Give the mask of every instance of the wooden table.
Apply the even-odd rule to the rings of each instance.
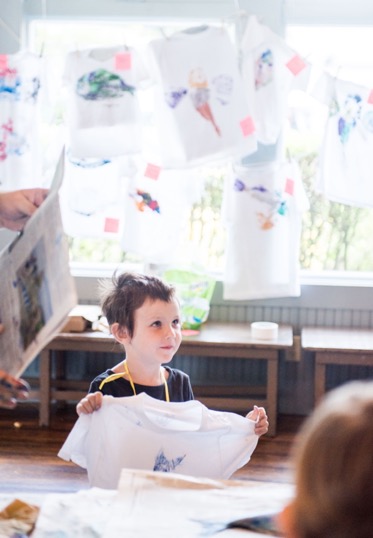
[[[266,385],[262,387],[249,387],[247,383],[239,386],[193,386],[196,398],[209,407],[222,410],[237,411],[250,410],[254,404],[263,405],[266,409],[270,421],[269,435],[275,435],[277,418],[278,364],[281,351],[291,347],[293,343],[292,327],[280,325],[278,337],[272,340],[260,340],[251,338],[250,323],[222,323],[208,322],[202,326],[201,330],[197,335],[184,336],[178,354],[192,356],[233,358],[266,361],[267,368]],[[100,353],[123,353],[123,349],[112,336],[99,332],[84,332],[82,333],[62,333],[57,336],[45,347],[40,356],[40,405],[39,424],[45,426],[49,425],[50,401],[55,400],[77,400],[84,396],[85,392],[69,389],[69,382],[62,378],[65,351],[82,351]],[[56,352],[55,356],[61,368],[59,377],[63,379],[51,380],[51,363],[52,351]],[[254,392],[255,398],[249,398]]]
[[[307,327],[302,329],[301,336],[301,344],[303,349],[314,353],[315,361],[315,385],[314,390],[315,404],[320,400],[326,391],[326,369],[328,365],[348,365],[373,366],[373,329],[347,328],[321,327]]]

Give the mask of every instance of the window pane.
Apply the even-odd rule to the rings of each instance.
[[[289,99],[289,113],[285,133],[286,149],[299,163],[303,172],[303,178],[310,202],[310,209],[304,216],[302,241],[300,258],[302,268],[314,271],[373,271],[373,255],[371,245],[371,240],[373,229],[373,216],[371,208],[348,205],[329,201],[317,191],[316,184],[325,127],[328,116],[328,108],[310,95],[293,92]],[[337,78],[370,88],[373,82],[371,76],[373,65],[373,58],[370,51],[373,44],[373,32],[371,27],[326,27],[288,26],[286,35],[286,39],[290,46],[309,60],[313,66],[313,78],[310,84],[311,91],[320,74],[326,72]]]

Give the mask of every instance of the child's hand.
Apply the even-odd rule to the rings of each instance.
[[[103,398],[103,394],[99,391],[89,394],[85,397],[77,404],[76,409],[78,415],[85,414],[89,414],[99,409],[102,405]]]
[[[15,407],[17,403],[17,400],[26,400],[29,395],[30,388],[27,382],[22,379],[16,378],[2,370],[0,370],[0,408],[6,408],[11,409]]]
[[[254,409],[247,414],[246,417],[256,422],[255,429],[255,434],[260,436],[268,432],[269,424],[267,415],[265,409],[261,407],[254,406]]]

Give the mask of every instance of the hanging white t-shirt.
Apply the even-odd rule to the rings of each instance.
[[[68,110],[69,146],[73,157],[88,158],[106,158],[140,152],[142,147],[142,120],[138,97],[138,90],[141,82],[147,78],[147,73],[138,53],[135,49],[127,47],[115,47],[113,48],[98,48],[71,52],[67,55],[64,76],[64,81],[69,91]]]
[[[152,41],[149,46],[149,63],[154,83],[158,149],[161,163],[163,167],[177,168],[192,164],[199,164],[216,159],[223,159],[249,155],[257,150],[255,130],[238,67],[237,53],[225,29],[205,26],[179,32],[169,37]]]
[[[299,256],[302,212],[309,206],[301,180],[299,168],[294,162],[286,163],[274,162],[247,166],[237,166],[232,169],[232,176],[227,179],[224,195],[223,210],[227,231],[226,261],[223,280],[223,294],[225,300],[245,300],[292,296],[300,296],[299,268]]]
[[[166,264],[174,262],[187,225],[193,203],[197,202],[201,196],[203,184],[197,170],[168,170],[143,161],[137,161],[137,171],[129,180],[125,200],[123,233],[121,239],[121,245],[124,251],[140,255],[146,262]]]
[[[351,82],[338,79],[325,73],[319,80],[312,94],[328,107],[329,115],[325,128],[324,138],[320,151],[320,166],[316,188],[329,200],[360,207],[373,207],[373,183],[372,179],[373,159],[373,89],[357,85]]]
[[[0,55],[0,190],[13,190],[32,187],[42,186],[39,130],[41,91],[43,76],[43,58],[28,51],[21,51],[15,54],[5,55]]]
[[[212,411],[196,400],[185,402],[167,402],[154,399],[144,393],[135,396],[120,398],[105,396],[100,410],[88,415],[81,415],[69,435],[58,455],[67,461],[71,460],[80,466],[87,469],[90,486],[113,489],[117,487],[121,469],[126,468],[173,472],[184,475],[221,479],[227,479],[238,469],[248,462],[258,442],[258,437],[254,432],[255,422],[237,414],[226,412]]]
[[[68,154],[66,154],[64,179],[60,194],[61,211],[65,232],[72,237],[116,238],[121,233],[124,215],[123,205],[125,195],[123,181],[120,175],[120,166],[118,158],[108,159],[83,159],[73,158]]]
[[[250,16],[241,41],[241,67],[245,90],[251,108],[254,112],[257,140],[263,144],[272,144],[276,143],[283,128],[288,108],[288,96],[291,90],[296,89],[306,91],[311,71],[311,65],[287,45],[285,41],[268,27],[259,23],[255,16]]]

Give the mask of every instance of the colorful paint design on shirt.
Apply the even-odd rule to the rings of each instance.
[[[153,471],[166,472],[173,472],[181,463],[184,460],[185,456],[180,456],[174,459],[167,459],[162,449],[157,456],[154,464]]]
[[[135,86],[128,85],[119,75],[110,72],[105,69],[97,69],[97,70],[89,72],[78,79],[76,87],[77,94],[84,99],[92,101],[98,101],[106,99],[111,99],[120,98],[127,94],[134,95],[136,90]]]
[[[347,143],[352,131],[356,126],[361,114],[362,104],[362,100],[361,96],[349,94],[346,98],[342,108],[341,106],[341,115],[338,121],[338,134],[343,145]]]
[[[178,88],[172,88],[165,92],[165,98],[168,105],[172,108],[176,108],[176,107],[183,98],[188,92],[189,91],[185,88],[180,87]]]
[[[3,98],[10,98],[19,99],[20,95],[20,88],[21,82],[16,69],[7,67],[0,70],[0,96]]]
[[[129,195],[134,199],[134,200],[137,207],[139,211],[144,212],[147,208],[154,212],[160,213],[160,207],[157,201],[153,199],[151,195],[147,192],[143,191],[139,189],[136,189],[136,192]]]
[[[69,161],[72,165],[85,169],[90,169],[97,168],[103,166],[112,162],[110,159],[79,158],[69,156]]]
[[[7,123],[2,124],[0,127],[0,161],[4,161],[10,156],[16,156],[18,157],[22,155],[27,151],[28,147],[25,138],[19,135],[15,132],[12,119],[9,119]]]
[[[206,76],[201,68],[196,68],[191,71],[189,77],[189,89],[182,87],[172,87],[164,92],[166,102],[170,108],[175,109],[188,93],[195,109],[203,118],[212,123],[216,133],[221,137],[221,131],[214,118],[210,104],[211,96],[211,91]],[[233,79],[230,75],[220,74],[215,77],[212,81],[215,99],[219,104],[224,106],[230,103],[233,90]]]
[[[207,78],[204,72],[201,68],[196,68],[191,71],[189,77],[190,95],[193,104],[196,110],[202,117],[211,122],[217,134],[221,137],[221,133],[220,129],[216,123],[210,106],[210,90],[208,86]]]
[[[271,191],[262,185],[257,185],[249,189],[241,179],[237,178],[234,183],[234,190],[239,192],[248,191],[252,197],[266,206],[264,211],[257,212],[258,221],[262,230],[268,230],[274,227],[276,223],[276,215],[285,216],[288,208],[287,203],[282,194],[279,190],[275,190]]]
[[[36,76],[29,79],[26,77],[22,78],[18,70],[7,66],[6,68],[0,69],[0,99],[5,99],[15,101],[23,100],[25,102],[31,101],[32,103],[36,102],[40,87],[40,80]]]
[[[273,79],[273,54],[271,50],[267,49],[261,53],[255,63],[255,86],[256,90],[269,84]]]

